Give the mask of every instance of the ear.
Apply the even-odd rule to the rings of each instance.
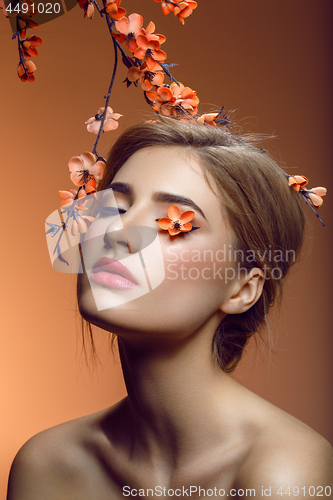
[[[261,296],[265,279],[263,270],[258,268],[252,268],[249,272],[234,282],[235,284],[231,291],[231,296],[223,302],[220,308],[223,313],[230,314],[239,314],[245,312],[253,306]]]

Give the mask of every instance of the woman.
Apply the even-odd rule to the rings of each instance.
[[[332,495],[333,461],[332,448],[324,439],[301,422],[242,387],[228,375],[235,367],[249,338],[260,331],[290,266],[294,263],[302,242],[304,219],[301,196],[290,187],[286,175],[263,151],[235,139],[225,131],[197,124],[164,120],[160,123],[139,125],[127,130],[112,148],[99,194],[98,213],[82,244],[84,273],[78,275],[78,303],[83,318],[117,336],[128,396],[113,407],[44,431],[27,442],[16,457],[10,476],[8,500],[33,499],[95,499],[133,497],[176,496],[198,498],[202,496],[249,496],[279,498],[285,495],[305,497]],[[159,247],[164,261],[164,280],[159,267],[142,256],[153,239],[145,236],[147,228],[158,232]]]

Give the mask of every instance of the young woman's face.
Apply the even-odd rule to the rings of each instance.
[[[78,296],[80,310],[84,318],[104,329],[120,335],[130,335],[144,332],[150,335],[187,335],[195,331],[214,315],[217,325],[223,317],[220,307],[229,296],[234,270],[233,263],[228,261],[228,253],[232,246],[232,236],[221,213],[221,202],[208,186],[198,161],[184,149],[175,147],[153,147],[140,150],[131,156],[116,174],[110,186],[112,190],[106,190],[98,194],[103,210],[90,227],[83,245],[83,253],[86,272],[78,277]],[[198,229],[172,236],[165,230],[160,229],[156,220],[167,217],[168,208],[173,205],[179,207],[181,213],[190,210],[196,212],[191,224]],[[120,214],[114,210],[115,202]]]

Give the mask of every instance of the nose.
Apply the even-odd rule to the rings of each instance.
[[[127,255],[139,252],[151,244],[155,239],[157,235],[157,229],[149,226],[147,218],[146,218],[137,211],[131,209],[121,216],[118,216],[116,220],[110,222],[106,225],[103,240],[106,247],[114,250],[115,254]]]

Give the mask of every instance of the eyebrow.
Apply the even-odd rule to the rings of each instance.
[[[188,198],[182,196],[169,193],[165,192],[155,192],[152,197],[153,201],[161,203],[176,203],[188,206],[199,212],[206,220],[204,213],[200,207],[192,200]],[[128,183],[115,182],[110,184],[107,188],[123,194],[131,196],[133,193],[133,189]]]

